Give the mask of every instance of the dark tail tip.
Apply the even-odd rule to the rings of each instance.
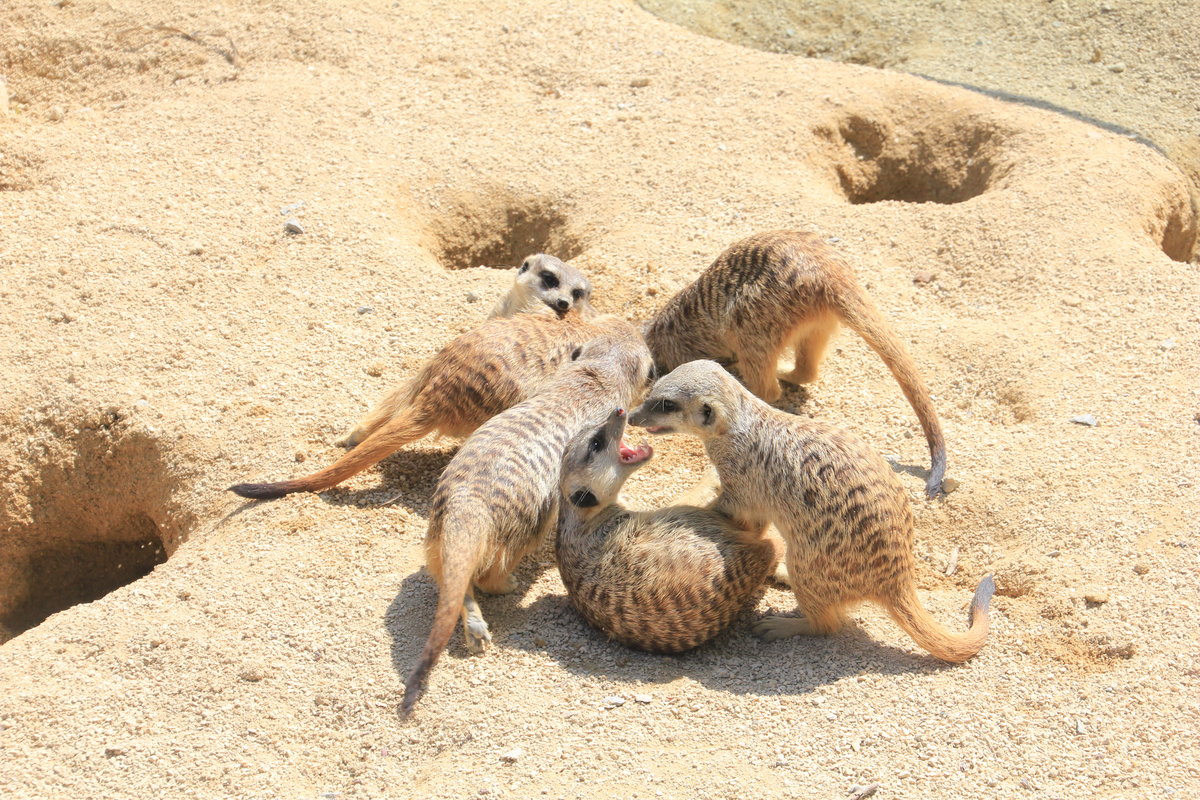
[[[969,622],[973,623],[977,614],[986,614],[989,608],[990,602],[996,591],[996,587],[993,574],[989,573],[981,581],[975,592],[970,609]]]
[[[276,499],[284,496],[294,491],[285,483],[244,483],[228,487],[230,491],[244,498],[265,500],[266,499]]]
[[[928,499],[933,499],[942,493],[944,478],[946,470],[946,456],[944,451],[933,455],[931,468],[926,485],[926,494]]]

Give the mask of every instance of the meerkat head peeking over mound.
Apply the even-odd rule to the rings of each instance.
[[[583,319],[590,319],[595,313],[589,304],[593,289],[588,278],[579,270],[553,256],[546,254],[535,254],[525,258],[518,270],[513,284],[508,293],[500,299],[490,313],[489,318],[510,317],[518,313],[545,313],[545,308],[560,316],[575,308]]]

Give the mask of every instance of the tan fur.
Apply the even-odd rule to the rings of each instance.
[[[574,308],[585,321],[596,315],[590,304],[592,289],[589,279],[579,270],[553,256],[545,254],[536,254],[526,258],[518,269],[514,282],[507,294],[498,301],[491,311],[489,318],[510,317],[519,313],[537,313],[563,315]]]
[[[617,495],[628,476],[649,457],[648,447],[633,457],[643,459],[632,464],[621,460],[619,444],[626,428],[623,408],[597,429],[584,431],[569,447],[564,458],[556,552],[559,571],[573,605],[588,622],[627,646],[652,652],[679,653],[707,641],[729,625],[752,601],[782,553],[765,537],[763,524],[744,530],[735,527],[727,516],[692,506],[678,505],[647,512],[628,511],[618,504]]]
[[[656,383],[643,405],[630,416],[630,422],[653,433],[686,432],[701,438],[723,486],[713,510],[731,515],[742,527],[773,522],[786,541],[789,580],[804,618],[767,617],[755,629],[768,640],[798,634],[830,634],[840,628],[844,609],[865,600],[881,603],[904,630],[938,659],[958,663],[975,655],[985,643],[989,626],[988,605],[994,586],[990,575],[981,582],[972,604],[968,631],[957,635],[938,624],[921,605],[914,587],[913,520],[907,496],[888,464],[856,437],[846,431],[778,411],[757,398],[713,361],[696,361],[682,365]]]
[[[432,630],[417,663],[406,682],[403,710],[406,714],[421,695],[423,683],[451,638],[457,619],[462,618],[465,642],[472,651],[483,650],[491,637],[474,596],[472,585],[488,592],[505,592],[513,589],[512,570],[546,536],[556,520],[560,470],[564,448],[579,432],[597,425],[615,406],[625,406],[643,394],[650,380],[651,358],[640,336],[628,323],[585,345],[576,361],[568,362],[537,394],[483,424],[463,445],[440,477],[431,501],[430,521],[425,543],[428,569],[439,584],[439,597]]]
[[[734,365],[749,390],[770,403],[782,395],[775,365],[785,350],[794,348],[794,367],[783,379],[793,383],[814,382],[829,342],[842,322],[859,334],[887,365],[919,418],[931,453],[932,465],[926,489],[931,498],[940,492],[946,465],[945,445],[940,423],[929,393],[911,356],[890,328],[858,282],[850,265],[819,237],[810,233],[774,231],[754,235],[730,245],[695,282],[677,294],[645,325],[644,333],[661,375],[692,359],[710,359]]]
[[[609,330],[628,328],[628,322],[606,314],[586,323],[573,311],[561,318],[521,313],[509,319],[489,320],[476,329],[456,337],[428,362],[413,379],[392,392],[368,414],[344,440],[354,449],[330,466],[302,478],[275,483],[238,484],[230,490],[246,498],[269,499],[300,491],[323,491],[382,460],[401,447],[434,431],[451,436],[466,436],[495,415],[533,395],[577,347]]]

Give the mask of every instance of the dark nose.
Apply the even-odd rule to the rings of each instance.
[[[565,311],[569,309],[570,305],[569,301],[565,299],[559,299],[556,303],[556,308],[560,311]]]

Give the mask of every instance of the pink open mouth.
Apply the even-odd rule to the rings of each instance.
[[[634,448],[629,447],[623,440],[619,444],[619,459],[622,464],[627,465],[632,465],[641,463],[651,458],[653,454],[653,450],[648,444],[641,444]]]

